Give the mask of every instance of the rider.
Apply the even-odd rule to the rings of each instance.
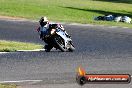
[[[45,41],[45,47],[44,45],[45,51],[49,51],[51,50],[47,48],[50,46],[46,43],[46,39],[45,39],[47,35],[48,37],[48,31],[49,33],[48,28],[49,30],[49,25],[50,25],[48,20],[47,17],[41,17],[39,21],[40,26],[39,27],[37,30],[40,35],[40,39],[41,39]],[[51,47],[51,49],[52,49],[52,48]]]
[[[52,27],[56,26],[61,28],[66,34],[69,38],[71,36],[67,34],[63,26],[58,24],[50,24],[47,18],[48,17],[41,17],[39,21],[40,26],[37,30],[40,34],[40,39],[44,40],[45,42],[45,47],[44,47],[46,52],[47,50],[48,52],[54,47],[49,46],[46,42],[46,37],[50,36],[49,35],[49,33],[52,28]]]

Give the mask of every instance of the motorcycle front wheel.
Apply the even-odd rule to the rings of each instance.
[[[70,42],[70,48],[68,49],[71,53],[72,52],[76,49],[75,48],[72,42]]]

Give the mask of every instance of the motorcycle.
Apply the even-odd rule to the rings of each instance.
[[[66,33],[67,32],[61,29],[63,28],[58,27],[57,24],[54,24],[50,25],[50,29],[49,27],[50,30],[48,35],[44,36],[44,41],[49,45],[45,46],[46,51],[49,52],[53,47],[62,51],[63,52],[68,52],[66,51],[72,52],[76,49],[75,48],[72,41],[71,37]]]

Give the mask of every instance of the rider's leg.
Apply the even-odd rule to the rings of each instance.
[[[45,38],[44,40],[45,44],[44,48],[46,52],[50,52],[50,50],[54,47],[48,42],[51,42],[47,40],[49,39]]]

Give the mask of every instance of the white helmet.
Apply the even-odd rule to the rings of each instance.
[[[48,21],[47,17],[42,18],[45,20],[42,22],[48,22]]]

